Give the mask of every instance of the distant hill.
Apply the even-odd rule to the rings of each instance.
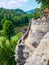
[[[9,13],[17,15],[25,14],[27,13],[20,9],[10,9],[0,8],[0,13],[11,14]]]
[[[17,13],[20,14],[26,14],[26,12],[20,9],[11,9],[12,11]]]
[[[29,13],[34,13],[34,9],[31,10],[25,12]]]

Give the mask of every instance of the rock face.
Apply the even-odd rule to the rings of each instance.
[[[39,44],[39,45],[36,49],[31,57],[26,61],[25,65],[47,65],[49,60],[49,32],[47,32]]]
[[[27,31],[24,35],[19,41],[17,47],[16,45],[15,54],[15,59],[18,65],[48,65],[49,63],[49,14],[47,14],[47,17],[43,16],[42,18],[36,19],[32,19],[29,26]]]

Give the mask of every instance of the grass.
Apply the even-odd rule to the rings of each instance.
[[[24,29],[28,27],[28,25],[23,25],[25,26],[17,27],[15,29],[15,33],[18,34],[18,33],[23,31]]]

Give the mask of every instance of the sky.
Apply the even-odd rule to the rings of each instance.
[[[14,9],[18,8],[23,10],[26,11],[37,8],[41,7],[40,6],[40,4],[37,4],[36,0],[0,0],[0,9],[2,7],[8,9]]]

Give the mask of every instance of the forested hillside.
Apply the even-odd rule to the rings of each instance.
[[[24,16],[23,14],[26,14],[27,13],[20,9],[4,9],[4,8],[0,8],[0,29],[2,29],[2,27],[5,21],[5,20],[10,20],[14,24],[15,27],[20,26],[22,25],[28,23],[28,17],[27,16]],[[25,20],[27,20],[25,21]],[[22,16],[23,15],[23,16]],[[26,22],[27,21],[27,22]]]
[[[0,31],[2,29],[3,25],[6,20],[10,20],[14,25],[15,27],[19,27],[25,25],[27,25],[29,23],[29,19],[35,17],[36,18],[40,16],[40,13],[39,15],[40,11],[39,13],[36,13],[40,10],[38,9],[36,9],[35,12],[30,14],[23,11],[24,10],[18,9],[8,9],[0,8]],[[36,15],[35,16],[35,14],[36,14]]]
[[[0,65],[16,65],[15,58],[14,56],[15,52],[14,53],[15,49],[16,44],[17,46],[18,41],[22,36],[24,31],[23,30],[28,30],[26,28],[28,27],[29,21],[31,18],[35,18],[35,19],[40,17],[41,13],[40,15],[41,10],[40,12],[39,9],[35,9],[35,12],[33,13],[27,13],[20,9],[10,9],[0,8]],[[26,32],[27,31],[25,31],[25,32]],[[3,49],[4,49],[4,50],[3,51]]]

